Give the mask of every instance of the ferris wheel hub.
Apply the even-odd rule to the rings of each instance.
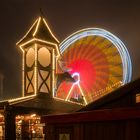
[[[76,72],[72,74],[72,76],[75,80],[74,84],[76,85],[77,84],[78,85],[80,81],[80,74],[77,72]]]

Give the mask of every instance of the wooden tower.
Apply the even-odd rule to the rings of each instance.
[[[43,17],[39,17],[34,23],[22,39],[18,42],[17,41],[17,46],[19,46],[23,53],[23,57],[22,80],[22,90],[23,88],[22,95],[25,96],[32,95],[36,95],[42,93],[50,94],[53,98],[54,94],[54,82],[55,84],[54,77],[56,69],[56,62],[57,60],[60,55],[59,48],[58,49],[59,42],[50,29],[46,21]]]

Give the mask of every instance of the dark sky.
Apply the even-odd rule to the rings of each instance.
[[[57,37],[60,41],[60,42],[72,33],[81,29],[89,27],[98,27],[103,28],[111,32],[120,38],[125,44],[130,54],[132,60],[133,72],[133,80],[140,77],[140,42],[140,5],[138,1],[132,0],[134,1],[112,0],[0,0],[0,71],[5,75],[4,84],[4,96],[11,96],[21,95],[21,62],[22,54],[15,44],[26,32],[35,20],[40,14],[39,9],[42,8],[44,14],[51,28]]]

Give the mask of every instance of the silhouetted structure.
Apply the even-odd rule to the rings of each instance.
[[[69,139],[66,140],[89,140],[93,139],[100,140],[134,140],[139,140],[140,138],[139,132],[140,128],[140,102],[136,102],[137,94],[140,93],[140,79],[138,79],[124,86],[109,94],[90,104],[80,110],[76,113],[60,115],[54,115],[46,116],[42,117],[42,122],[47,124],[44,130],[46,134],[46,140],[48,139],[53,140],[59,140],[60,136],[64,134],[65,134],[69,135]]]

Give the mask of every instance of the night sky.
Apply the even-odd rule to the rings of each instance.
[[[130,54],[132,61],[133,70],[133,74],[132,79],[136,79],[140,77],[140,30],[140,6],[139,2],[135,1],[112,0],[43,0],[1,0],[0,3],[0,70],[4,75],[4,97],[8,97],[8,96],[12,98],[16,96],[21,96],[21,62],[22,54],[20,50],[15,45],[18,40],[24,35],[35,20],[40,14],[39,9],[41,8],[52,30],[60,42],[72,33],[81,29],[89,27],[96,27],[103,28],[113,33],[123,41],[127,48]]]

